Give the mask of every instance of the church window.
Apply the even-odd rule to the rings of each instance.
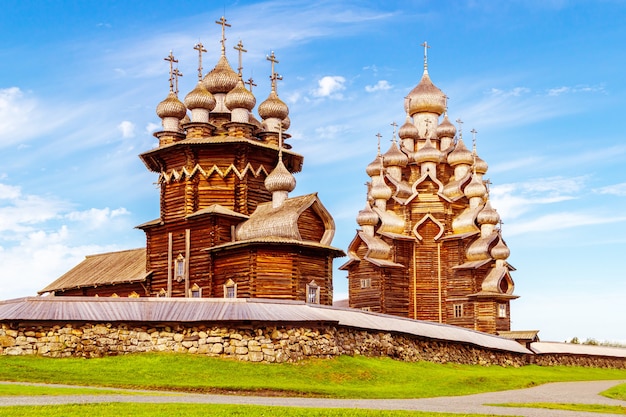
[[[498,317],[501,318],[506,318],[507,316],[507,305],[505,304],[499,304],[498,307]]]
[[[224,298],[237,298],[237,284],[231,279],[229,279],[224,286]]]
[[[314,280],[307,284],[306,287],[306,302],[312,304],[319,304],[320,302],[320,289],[319,287]]]
[[[361,310],[364,311],[369,312],[371,311],[371,307],[362,307]]]
[[[454,310],[454,316],[455,318],[459,318],[463,316],[463,304],[454,304],[453,308]]]
[[[201,298],[202,296],[202,288],[198,286],[198,285],[194,283],[194,284],[190,290],[190,297],[195,298]]]
[[[179,282],[183,281],[185,276],[185,258],[180,253],[175,261],[175,279]]]
[[[361,279],[360,280],[360,284],[362,289],[365,288],[371,288],[371,278],[363,278]]]

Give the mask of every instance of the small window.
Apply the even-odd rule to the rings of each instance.
[[[190,297],[195,298],[201,298],[202,296],[202,288],[201,288],[196,284],[194,282],[194,284],[190,290]]]
[[[454,316],[455,318],[459,318],[463,317],[463,304],[454,304],[453,308],[454,310]]]
[[[163,288],[161,288],[159,292],[156,295],[157,298],[162,298],[167,297],[167,291]]]
[[[501,318],[506,318],[507,316],[507,305],[505,304],[499,304],[498,307],[498,317]]]
[[[361,309],[362,311],[371,312],[371,307],[362,307]]]
[[[363,278],[361,279],[360,280],[360,284],[362,289],[367,288],[371,288],[371,278]]]
[[[231,279],[229,279],[224,286],[224,298],[237,298],[237,284]]]
[[[306,287],[306,302],[312,304],[319,304],[320,302],[320,289],[319,287],[313,279]]]
[[[183,281],[185,276],[185,258],[180,253],[175,261],[175,279],[179,282]]]

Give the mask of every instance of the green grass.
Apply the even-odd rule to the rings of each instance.
[[[617,406],[594,404],[575,404],[553,403],[506,403],[502,404],[488,404],[488,405],[505,407],[524,408],[535,408],[557,410],[561,410],[585,412],[603,413],[608,414],[626,415],[626,407],[621,406]]]
[[[77,395],[153,395],[149,392],[131,391],[97,388],[67,387],[44,386],[11,384],[0,384],[0,396],[42,396]]]
[[[469,394],[529,387],[548,382],[614,379],[626,379],[626,370],[567,367],[539,367],[534,365],[517,368],[490,367],[448,364],[444,365],[425,362],[405,363],[385,358],[341,357],[329,360],[311,360],[293,364],[259,364],[181,354],[139,354],[92,359],[65,358],[61,359],[22,356],[18,357],[0,356],[0,380],[11,381],[40,382],[103,387],[172,390],[192,392],[240,392],[345,398],[418,398]]]
[[[626,384],[620,384],[605,391],[601,393],[603,395],[610,398],[626,401]]]
[[[200,404],[146,404],[124,403],[109,403],[105,404],[78,404],[58,406],[13,406],[0,408],[3,417],[81,417],[85,416],[96,417],[117,417],[121,416],[140,417],[166,417],[182,415],[189,417],[221,417],[234,416],[257,417],[281,416],[324,417],[483,417],[488,416],[477,414],[457,414],[403,411],[367,410],[357,409],[329,409],[234,405]]]

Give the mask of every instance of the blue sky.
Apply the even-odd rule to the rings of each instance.
[[[161,125],[154,108],[168,93],[168,65],[163,59],[171,49],[179,60],[181,97],[191,90],[197,81],[197,54],[192,48],[200,39],[208,50],[204,57],[205,73],[215,65],[220,52],[220,27],[213,22],[224,14],[233,27],[227,29],[227,55],[233,67],[237,66],[236,44],[240,38],[248,52],[244,57],[244,78],[254,77],[257,104],[268,96],[270,67],[264,56],[275,50],[282,79],[277,91],[290,108],[292,147],[306,158],[294,196],[316,191],[337,222],[334,246],[346,249],[357,227],[355,218],[365,201],[366,166],[376,154],[376,133],[381,132],[385,149],[392,135],[391,122],[404,123],[403,97],[418,83],[422,72],[424,40],[429,42],[429,73],[434,83],[448,95],[451,120],[462,119],[464,133],[476,128],[478,153],[488,164],[492,203],[503,219],[503,235],[510,249],[518,299],[512,303],[513,329],[539,329],[541,339],[561,341],[574,337],[626,342],[626,278],[621,261],[626,253],[626,147],[624,139],[626,4],[619,1],[342,1],[308,1],[227,2],[217,6],[205,1],[7,1],[0,20],[0,300],[32,295],[90,254],[144,246],[144,235],[132,227],[158,217],[157,177],[146,169],[137,155],[157,145],[152,133]],[[345,272],[335,273],[335,298],[347,297]]]

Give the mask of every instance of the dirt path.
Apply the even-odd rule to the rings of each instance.
[[[423,399],[377,400],[268,397],[169,393],[157,396],[152,392],[147,395],[91,395],[69,396],[10,396],[0,397],[0,406],[21,405],[42,405],[76,403],[115,402],[173,403],[249,404],[254,405],[335,408],[353,408],[426,411],[456,413],[475,413],[493,415],[508,415],[530,417],[582,417],[611,416],[611,414],[590,413],[522,408],[510,408],[487,406],[483,404],[511,402],[520,403],[535,402],[580,403],[614,405],[626,406],[626,401],[614,400],[599,395],[598,393],[625,381],[595,381],[591,382],[571,382],[546,384],[532,388],[464,396],[431,398]]]

